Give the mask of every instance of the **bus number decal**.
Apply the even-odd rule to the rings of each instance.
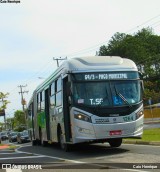
[[[93,74],[88,75],[90,74],[86,75],[85,76],[85,80],[94,80],[95,79],[95,75]]]
[[[133,116],[126,116],[124,117],[123,118],[123,119],[125,122],[134,121],[134,120]]]
[[[90,99],[91,106],[92,105],[98,105],[102,103],[103,102],[103,98],[98,98],[94,99]]]

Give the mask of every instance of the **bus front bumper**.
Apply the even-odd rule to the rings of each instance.
[[[73,143],[92,142],[99,140],[101,143],[101,140],[105,140],[113,138],[131,138],[129,137],[136,138],[141,138],[143,133],[143,116],[138,119],[138,120],[130,122],[122,123],[103,124],[95,124],[82,121],[79,120],[75,122],[73,138]]]

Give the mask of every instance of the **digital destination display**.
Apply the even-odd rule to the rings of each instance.
[[[133,79],[139,79],[139,75],[138,72],[107,72],[105,73],[83,73],[73,74],[74,78],[73,76],[73,80],[84,81],[105,80],[118,80]]]
[[[128,78],[127,73],[119,73],[113,74],[115,73],[109,73],[111,74],[106,73],[100,74],[97,73],[93,74],[85,74],[84,76],[84,80],[99,80],[114,79],[127,79]]]

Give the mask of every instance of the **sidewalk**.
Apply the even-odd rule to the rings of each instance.
[[[152,141],[148,142],[150,141],[135,140],[123,140],[123,143],[126,144],[134,144],[147,145],[160,146],[160,142],[158,141]]]
[[[0,150],[8,149],[10,146],[7,144],[3,144],[5,145],[0,145]]]
[[[144,118],[144,124],[153,124],[160,123],[160,118]]]

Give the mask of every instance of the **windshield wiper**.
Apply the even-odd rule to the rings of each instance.
[[[115,91],[118,96],[127,104],[128,104],[129,107],[132,108],[132,106],[123,95],[119,92],[117,90],[116,86],[114,84]]]

